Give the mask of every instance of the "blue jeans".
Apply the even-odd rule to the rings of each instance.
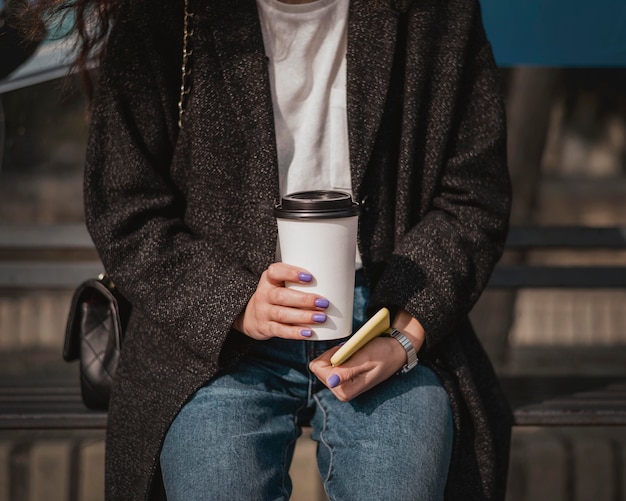
[[[295,445],[303,424],[311,424],[313,439],[318,443],[317,462],[329,499],[340,501],[357,500],[426,501],[443,499],[453,439],[452,417],[448,397],[434,371],[420,364],[408,374],[395,376],[347,403],[339,401],[308,369],[308,362],[337,343],[272,339],[258,344],[237,367],[214,378],[194,395],[175,419],[166,436],[161,454],[161,465],[168,501],[220,500],[249,501],[289,500],[292,488],[288,473]]]

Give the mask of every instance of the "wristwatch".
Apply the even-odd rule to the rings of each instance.
[[[405,350],[407,355],[407,362],[404,366],[398,373],[401,374],[405,374],[415,367],[418,363],[417,353],[416,352],[413,345],[409,339],[397,329],[392,329],[389,336],[397,340],[402,346]]]

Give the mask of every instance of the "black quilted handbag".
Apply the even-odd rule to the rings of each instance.
[[[68,362],[80,360],[80,382],[82,399],[86,406],[92,409],[107,410],[113,377],[118,365],[123,337],[132,306],[116,289],[114,285],[106,275],[102,275],[97,279],[91,279],[84,282],[76,289],[71,304],[66,330],[63,357]]]

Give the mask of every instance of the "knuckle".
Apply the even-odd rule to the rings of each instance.
[[[287,290],[283,287],[277,287],[272,289],[269,295],[270,301],[275,304],[286,304],[286,296]]]
[[[310,306],[314,306],[314,298],[311,296],[303,294],[299,294],[297,298],[298,306],[302,308],[305,308]]]
[[[280,269],[281,271],[281,264],[279,263],[271,263],[266,270],[268,278],[273,281],[277,281],[280,278],[281,274]]]
[[[269,335],[276,337],[279,333],[279,325],[273,322],[269,322],[267,326],[267,331]]]
[[[286,313],[285,309],[279,306],[272,306],[270,309],[270,315],[272,319],[273,320],[280,323],[285,323],[286,317]]]
[[[259,320],[263,320],[269,317],[269,313],[268,308],[264,302],[260,301],[255,305],[255,312],[256,316]]]
[[[269,268],[262,272],[261,277],[259,283],[261,283],[265,281],[268,281],[269,277]]]

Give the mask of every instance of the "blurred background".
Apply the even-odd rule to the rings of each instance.
[[[513,225],[564,225],[626,228],[626,4],[621,0],[569,0],[482,0],[483,18],[502,75],[509,123],[509,159],[514,188]],[[77,384],[78,366],[63,363],[61,353],[69,302],[80,273],[97,272],[97,258],[83,227],[82,182],[88,115],[78,78],[66,76],[73,41],[56,33],[39,43],[24,44],[10,25],[11,1],[0,1],[0,295],[0,386],[36,384],[62,385]],[[471,316],[499,374],[503,376],[530,375],[626,376],[626,293],[625,289],[486,291]],[[626,500],[626,430],[622,427],[514,428],[507,501]],[[76,432],[0,430],[0,500],[103,500],[103,431]],[[505,255],[504,260],[552,264],[626,264],[626,253],[597,250],[583,253],[564,251],[546,253],[541,251]],[[296,487],[293,500],[324,500],[314,464],[314,445],[306,436],[299,442],[292,470]],[[44,260],[58,265],[40,282],[23,270]]]

